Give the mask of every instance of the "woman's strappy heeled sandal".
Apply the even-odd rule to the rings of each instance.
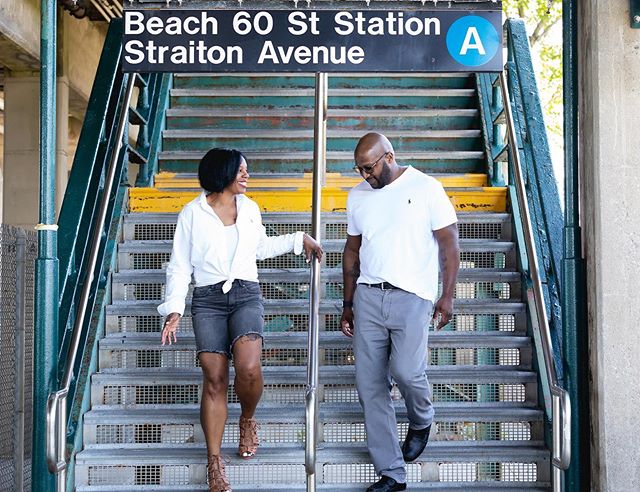
[[[239,422],[240,435],[239,444],[239,456],[246,459],[252,458],[256,454],[259,443],[258,434],[257,436],[258,425],[255,419],[251,418],[246,418],[241,416]]]
[[[221,455],[209,455],[208,457],[207,474],[209,490],[211,492],[232,492],[229,480],[226,477],[224,460]]]

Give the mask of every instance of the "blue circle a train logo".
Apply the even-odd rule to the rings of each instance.
[[[492,60],[501,46],[501,40],[500,36],[493,25],[485,18],[473,15],[469,15],[456,20],[449,29],[446,36],[446,42],[448,50],[452,57],[460,64],[471,67],[477,67],[485,64]]]

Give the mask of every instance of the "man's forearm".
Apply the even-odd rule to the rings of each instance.
[[[443,287],[441,296],[444,297],[453,298],[455,292],[456,282],[458,272],[460,263],[459,252],[459,248],[456,243],[448,244],[441,248],[439,253]]]
[[[343,295],[344,301],[352,302],[356,286],[357,280],[360,275],[360,265],[359,254],[358,254],[346,249],[343,253],[343,286],[344,290]]]

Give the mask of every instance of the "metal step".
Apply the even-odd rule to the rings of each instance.
[[[147,444],[174,444],[201,443],[205,441],[200,421],[198,405],[134,405],[129,407],[107,406],[97,406],[84,417],[84,444],[95,446],[119,444],[125,447]],[[538,440],[543,438],[542,411],[522,405],[500,403],[459,406],[438,404],[430,442],[453,441],[519,441]],[[359,403],[341,404],[324,402],[319,409],[319,424],[322,429],[319,439],[320,446],[344,442],[365,442],[364,417]],[[303,405],[289,406],[262,404],[258,407],[256,417],[260,425],[258,433],[261,443],[288,443],[297,444],[303,440],[305,425],[305,412]],[[241,412],[238,404],[231,404],[223,438],[223,444],[232,444],[238,441],[238,420]],[[407,411],[401,402],[395,401],[398,436],[406,435],[408,424]]]
[[[154,369],[152,373],[147,370],[118,370],[118,372],[100,373],[92,376],[92,405],[115,405],[124,408],[132,406],[165,404],[172,405],[197,404],[200,400],[202,374],[199,368],[188,370],[184,369],[178,370]],[[462,408],[477,402],[527,403],[537,405],[536,373],[514,370],[510,367],[480,366],[476,367],[434,366],[429,372],[430,382],[432,386],[433,400],[437,406],[440,401],[457,402]],[[264,372],[264,389],[261,404],[272,403],[279,404],[284,407],[304,405],[306,389],[305,368],[300,368],[265,367]],[[358,396],[355,388],[353,367],[346,371],[333,367],[326,366],[321,368],[319,400],[320,405],[329,402],[358,403]],[[228,397],[228,403],[238,403],[233,386],[233,378],[231,376]],[[403,397],[394,385],[391,398],[400,401]]]
[[[383,97],[417,97],[442,98],[446,97],[455,98],[471,98],[477,95],[476,89],[425,88],[358,88],[329,88],[328,94],[329,98],[336,97],[364,97],[368,98]],[[242,87],[227,88],[221,87],[219,88],[193,89],[171,89],[170,94],[172,98],[183,97],[210,97],[214,96],[225,97],[253,97],[259,105],[261,97],[277,96],[292,97],[315,97],[315,88],[297,88],[285,87],[266,88],[254,87],[250,88]]]
[[[152,372],[147,369],[106,369],[92,376],[92,405],[110,404],[104,398],[105,386],[115,389],[150,387],[155,391],[161,392],[162,388],[191,388],[192,392],[200,389],[202,382],[202,372],[200,368],[154,368]],[[449,385],[521,385],[536,383],[536,373],[511,366],[430,366],[429,371],[429,380],[432,385],[444,384]],[[306,370],[300,367],[290,366],[263,367],[263,375],[265,387],[272,387],[274,392],[280,389],[306,386]],[[322,385],[346,388],[353,388],[355,384],[355,368],[351,366],[321,366],[319,372]],[[231,366],[229,379],[232,383],[235,373]],[[175,403],[189,403],[189,401],[175,401]],[[141,404],[137,400],[129,403]]]
[[[407,150],[396,153],[397,162],[411,162],[415,161],[446,160],[485,159],[484,151],[449,151],[429,151]],[[282,162],[289,160],[313,162],[313,155],[311,151],[282,151],[243,152],[251,164],[253,169],[259,161],[273,160]],[[159,152],[159,161],[174,160],[192,161],[197,166],[203,155],[202,151],[173,150]],[[353,151],[327,151],[327,161],[341,161],[347,164],[346,172],[353,172]],[[296,172],[307,172],[301,165]],[[328,171],[335,172],[331,168],[328,163]]]
[[[205,139],[209,140],[218,139],[237,139],[241,138],[264,139],[282,138],[287,140],[298,139],[308,140],[314,137],[314,130],[252,129],[228,130],[179,129],[163,130],[163,139]],[[478,138],[482,136],[481,130],[469,130],[391,130],[384,133],[389,138],[401,138],[446,139],[459,139]],[[358,139],[363,135],[361,130],[351,130],[337,129],[328,131],[327,138],[341,138]]]
[[[200,129],[187,128],[163,130],[163,150],[168,152],[176,150],[183,151],[197,151],[204,153],[212,147],[225,145],[237,148],[251,148],[255,151],[264,150],[281,150],[285,152],[311,150],[313,146],[313,130],[305,130],[286,128],[254,128]],[[441,154],[446,157],[450,152],[468,158],[470,154],[460,154],[464,152],[482,152],[481,130],[434,130],[412,129],[385,129],[385,135],[395,142],[394,148],[399,152],[411,150]],[[327,134],[327,149],[333,151],[353,151],[364,131],[341,128],[329,128]],[[253,170],[253,163],[249,161],[249,170]]]
[[[512,214],[506,213],[481,212],[457,212],[458,223],[510,223]],[[124,223],[141,224],[176,224],[178,213],[129,213],[124,218]],[[310,223],[311,215],[307,213],[277,212],[262,212],[263,223],[282,223],[280,222]],[[331,213],[322,213],[321,218],[323,222],[332,223],[346,223],[347,218],[346,213],[333,212]],[[296,177],[304,177],[303,173],[292,174],[286,173],[279,176]],[[279,174],[262,174],[261,177],[272,176],[277,177]]]
[[[206,453],[204,444],[154,447],[150,446],[121,449],[117,446],[85,449],[76,456],[76,480],[78,485],[105,482],[110,478],[112,484],[136,484],[136,479],[147,478],[151,475],[164,485],[205,482]],[[505,442],[467,442],[463,443],[437,442],[431,443],[417,462],[407,465],[408,483],[422,482],[422,467],[432,468],[434,481],[446,474],[447,467],[466,468],[470,471],[480,464],[493,465],[492,473],[488,472],[486,479],[494,481],[494,475],[500,475],[501,463],[508,463],[517,468],[512,474],[513,480],[535,482],[540,474],[542,479],[546,478],[544,469],[548,467],[549,454],[541,442],[533,441],[525,443]],[[261,446],[259,453],[249,462],[235,456],[235,446],[223,447],[223,454],[228,455],[227,474],[234,486],[276,483],[305,484],[303,445]],[[341,444],[337,446],[327,446],[318,450],[317,455],[320,481],[335,487],[343,483],[365,483],[373,481],[373,471],[368,453],[362,445]],[[189,482],[180,481],[184,477],[189,477]]]
[[[209,108],[188,107],[184,108],[169,108],[166,112],[167,118],[176,117],[239,117],[243,118],[262,117],[282,118],[291,117],[314,117],[314,112],[312,108],[279,108],[267,109],[258,107],[252,108]],[[431,117],[476,117],[480,112],[476,109],[449,109],[445,108],[421,109],[404,109],[400,115],[398,109],[384,109],[366,108],[350,109],[328,108],[327,113],[328,120],[334,117],[420,117],[424,118]]]
[[[312,189],[312,174],[302,173],[251,173],[251,189],[265,190],[270,189]],[[161,172],[155,175],[155,188],[166,190],[187,190],[195,192],[201,192],[197,173],[165,173]],[[486,187],[488,182],[488,175],[484,173],[477,174],[459,173],[430,173],[431,177],[437,180],[445,187],[459,187],[463,186]],[[362,177],[354,172],[349,174],[335,173],[327,173],[325,183],[328,188],[348,190],[362,182]]]
[[[436,482],[430,483],[424,482],[420,483],[411,483],[410,490],[423,490],[427,491],[434,490],[440,492],[456,492],[472,490],[476,492],[520,492],[524,491],[531,492],[549,492],[551,485],[547,482],[492,482],[488,485],[482,482]],[[208,487],[204,484],[196,485],[173,485],[169,486],[155,485],[112,485],[80,486],[75,488],[76,492],[115,492],[126,491],[130,492],[145,491],[171,492],[186,491],[209,491]],[[302,492],[307,491],[306,485],[284,484],[253,484],[248,486],[234,485],[233,490],[237,492],[250,492],[258,490],[265,492],[297,491]],[[344,483],[338,485],[322,484],[316,485],[316,490],[327,492],[362,491],[367,484],[360,483],[348,484]]]
[[[339,128],[359,131],[361,136],[366,129],[374,128],[386,134],[390,131],[406,130],[472,130],[479,131],[478,109],[455,109],[443,108],[406,110],[365,108],[349,109],[329,108],[327,112],[327,126],[329,130]],[[259,107],[235,108],[210,108],[185,107],[168,109],[166,129],[255,129],[260,128],[265,129],[286,128],[290,129],[313,128],[314,120],[313,109],[301,107],[264,109]]]
[[[493,301],[487,304],[486,300],[470,299],[461,299],[455,303],[455,314],[523,314],[526,306],[521,302],[502,301]],[[106,306],[106,315],[130,315],[139,316],[158,315],[157,310],[158,303],[154,301],[122,301]],[[277,314],[282,312],[308,314],[308,305],[298,301],[284,300],[264,300],[265,314]],[[320,314],[342,314],[341,300],[325,301],[320,302]],[[185,317],[190,316],[190,304],[186,303]]]
[[[481,281],[495,283],[513,283],[521,281],[521,273],[504,269],[460,268],[457,278],[458,282],[477,282]],[[164,283],[166,279],[166,274],[164,270],[123,270],[112,274],[112,282],[118,284],[151,284]],[[266,283],[277,282],[309,282],[309,269],[282,270],[276,269],[259,269],[259,280]],[[343,278],[342,269],[328,268],[321,271],[321,277],[323,281],[332,282],[341,282]]]
[[[498,349],[517,348],[528,348],[532,340],[528,337],[511,335],[506,335],[501,332],[457,332],[437,331],[429,334],[429,348],[494,348]],[[142,350],[159,349],[169,351],[191,349],[195,349],[195,339],[193,334],[185,334],[180,336],[179,343],[163,346],[159,345],[159,333],[153,334],[144,333],[131,335],[110,335],[103,338],[99,341],[100,350]],[[306,348],[308,336],[307,332],[266,332],[265,337],[265,345],[269,347],[284,347],[294,349]],[[351,347],[353,341],[339,332],[320,332],[320,348],[335,347]]]
[[[473,332],[500,332],[506,334],[525,334],[527,327],[524,304],[503,301],[491,302],[469,299],[458,299],[455,304],[455,312],[452,320],[442,331],[475,333]],[[123,301],[107,307],[106,332],[110,334],[119,333],[134,335],[142,333],[159,333],[162,328],[163,319],[157,312],[158,301],[139,301],[137,308],[135,302]],[[277,332],[305,332],[308,327],[308,305],[285,303],[265,299],[266,308],[264,317],[266,333]],[[319,327],[321,331],[340,332],[341,301],[323,301],[320,312]],[[192,333],[190,307],[188,303],[184,315],[180,320],[179,334]]]
[[[460,333],[440,331],[430,334],[429,350],[424,354],[430,367],[454,363],[458,366],[475,366],[479,365],[500,366],[509,366],[529,369],[531,365],[531,341],[528,337],[505,335],[500,332],[480,332]],[[178,343],[161,346],[158,332],[133,335],[109,335],[100,341],[99,368],[104,371],[111,369],[160,368],[192,368],[198,365],[194,335],[190,333],[178,335]],[[262,354],[262,367],[297,366],[307,366],[307,344],[308,336],[306,332],[266,332]],[[340,332],[321,332],[320,337],[320,352],[317,357],[321,366],[342,366],[353,362],[352,341]]]
[[[162,423],[175,424],[190,423],[199,424],[199,405],[143,405],[124,408],[117,406],[97,405],[84,415],[84,425],[98,425],[119,424],[123,422],[134,424],[155,424]],[[485,403],[469,404],[462,408],[459,404],[437,403],[436,422],[457,422],[461,420],[472,422],[507,422],[542,421],[544,414],[541,409],[525,405],[516,405],[509,403]],[[363,421],[362,409],[358,403],[325,403],[319,407],[319,418],[323,422]],[[285,422],[303,423],[305,419],[305,407],[285,406],[261,403],[257,408],[256,415],[257,420],[272,421],[277,418]],[[237,421],[241,412],[239,404],[229,404],[228,421]],[[394,402],[397,419],[406,420],[407,415],[404,403]]]
[[[511,215],[507,213],[494,213],[460,212],[457,214],[459,234],[461,239],[498,239],[507,241],[511,239]],[[169,240],[173,238],[178,213],[130,213],[124,217],[124,240]],[[269,229],[281,233],[294,230],[300,230],[311,233],[311,218],[309,213],[265,212],[262,215],[263,222]],[[345,213],[322,213],[321,218],[322,236],[323,240],[342,239],[346,237],[346,228],[347,218]],[[303,177],[302,173],[290,177]]]
[[[126,241],[120,244],[118,248],[120,253],[170,253],[172,246],[172,240],[137,240],[133,241]],[[498,252],[507,253],[513,251],[515,247],[513,242],[481,239],[460,239],[459,243],[461,252],[469,251],[478,252]],[[345,240],[323,240],[322,244],[324,251],[328,253],[335,252],[342,252],[344,248]]]
[[[462,268],[514,268],[516,265],[515,246],[513,242],[507,241],[480,239],[460,239],[460,259]],[[118,244],[118,262],[119,270],[137,269],[162,269],[170,259],[172,240],[133,240]],[[342,262],[342,255],[345,239],[322,240],[324,252],[323,265],[328,268],[341,268]],[[286,269],[307,267],[303,256],[289,253],[279,257],[258,261],[258,268],[269,268]]]
[[[514,271],[495,269],[462,269],[457,279],[457,285],[454,295],[456,299],[484,298],[488,302],[492,299],[521,299],[520,286],[521,274]],[[112,298],[114,303],[123,300],[155,300],[162,302],[164,296],[166,275],[164,270],[137,270],[133,269],[112,274]],[[307,300],[309,295],[309,269],[259,269],[259,278],[263,299],[297,299],[303,301]],[[322,292],[320,297],[328,299],[343,299],[343,277],[341,269],[332,268],[323,271],[320,280]]]

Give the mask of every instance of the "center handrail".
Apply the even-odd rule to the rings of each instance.
[[[312,492],[316,491],[316,453],[317,443],[318,405],[317,393],[319,364],[318,360],[319,342],[320,273],[321,267],[320,260],[314,253],[312,257],[310,285],[310,302],[307,362],[307,386],[305,398],[306,409],[305,432],[305,469],[307,477],[307,491]],[[321,217],[322,201],[321,190],[326,178],[326,152],[328,89],[328,73],[317,72],[315,78],[314,138],[314,154],[312,208],[312,234],[316,241],[321,242]]]
[[[499,80],[507,129],[507,138],[513,164],[512,168],[515,178],[515,186],[518,203],[522,216],[522,222],[531,280],[532,285],[527,288],[527,295],[529,302],[533,301],[536,311],[531,313],[533,329],[539,332],[541,342],[546,376],[548,380],[551,397],[552,439],[552,461],[554,468],[553,487],[554,491],[559,491],[561,486],[561,470],[566,470],[569,466],[571,458],[571,404],[568,392],[559,386],[553,353],[553,346],[545,304],[533,232],[531,225],[531,217],[524,182],[514,120],[509,95],[506,73],[506,69],[499,75]]]
[[[66,399],[70,389],[82,334],[82,329],[85,319],[94,278],[94,273],[97,263],[104,226],[114,184],[118,159],[123,150],[125,130],[128,124],[128,110],[133,94],[135,82],[135,75],[129,73],[122,107],[120,111],[115,138],[116,145],[110,158],[96,223],[92,236],[86,277],[79,300],[69,348],[64,367],[64,371],[59,390],[50,394],[47,403],[46,432],[46,456],[48,468],[51,473],[58,475],[57,486],[58,492],[62,492],[66,487],[65,471],[67,466],[66,451],[67,418]]]

